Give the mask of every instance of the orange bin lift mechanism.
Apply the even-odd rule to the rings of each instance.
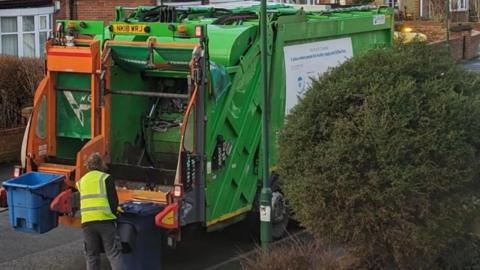
[[[117,193],[120,204],[129,201],[141,201],[157,203],[168,204],[170,195],[170,192],[159,192],[140,190],[132,190],[120,188],[117,188]],[[62,216],[59,216],[59,222],[62,224],[71,226],[76,227],[80,227],[81,223],[78,216],[73,216],[66,215]],[[161,226],[169,229],[178,228],[178,221],[177,216],[178,214],[178,204],[175,203],[171,205],[177,206],[177,207],[173,208],[168,208],[169,212],[173,210],[174,214],[173,219],[168,218],[170,226]],[[163,217],[158,220],[166,221]],[[166,213],[167,211],[163,210],[159,215],[162,213]]]
[[[48,42],[46,47],[48,60],[47,67],[49,71],[62,72],[91,73],[95,73],[98,67],[99,41],[87,40],[75,40],[76,44],[85,44],[90,46],[84,47],[77,47],[55,46],[52,41]]]
[[[65,175],[65,179],[68,181],[75,181],[74,176],[75,166],[66,165],[62,164],[46,163],[42,163],[38,165],[38,171],[44,172],[46,173],[61,174]]]
[[[47,57],[47,74],[40,84],[35,93],[34,101],[34,105],[29,133],[29,139],[27,147],[27,171],[31,171],[33,168],[37,167],[39,171],[64,174],[67,180],[66,184],[72,187],[75,187],[75,181],[79,179],[85,172],[84,163],[85,157],[94,152],[98,152],[108,160],[105,149],[108,142],[105,138],[109,137],[109,131],[107,128],[109,124],[109,109],[110,104],[109,95],[104,95],[105,105],[100,108],[100,93],[99,89],[100,85],[99,77],[100,67],[100,41],[90,40],[77,39],[74,43],[78,46],[72,47],[54,45],[53,40],[48,41],[46,45]],[[92,139],[81,149],[77,156],[76,166],[68,166],[50,163],[45,163],[46,156],[56,156],[56,96],[54,74],[57,72],[65,72],[86,73],[91,74],[91,94],[92,100],[91,113],[92,117],[91,128]],[[36,124],[38,121],[40,106],[45,99],[46,101],[46,115],[47,119],[46,132],[45,136],[40,136],[36,131]]]
[[[121,188],[117,188],[117,193],[120,204],[121,203],[134,200],[139,201],[144,201],[158,203],[167,204],[169,200],[169,192],[156,191],[138,190],[125,189]]]
[[[29,138],[27,149],[27,171],[31,171],[36,167],[39,171],[62,174],[66,176],[66,185],[75,188],[75,184],[86,172],[85,163],[87,158],[93,153],[97,152],[104,157],[105,161],[109,162],[110,112],[110,96],[109,92],[110,86],[110,59],[107,43],[116,41],[107,41],[102,61],[100,54],[100,41],[76,39],[74,47],[60,46],[54,45],[52,40],[47,42],[46,48],[47,52],[47,72],[46,76],[39,86],[35,94],[34,107],[31,120],[32,124],[28,134]],[[49,104],[56,104],[54,72],[82,73],[91,74],[91,138],[76,155],[76,166],[63,165],[45,162],[47,156],[56,156],[56,107]],[[137,190],[132,190],[116,188],[120,203],[133,200],[167,204],[172,202],[170,192]],[[40,137],[36,132],[36,128],[41,100],[46,98],[47,128],[46,136]],[[59,217],[59,222],[63,224],[77,227],[81,226],[79,216],[65,215]],[[100,75],[104,74],[106,92],[103,98],[103,107],[100,103]],[[157,43],[161,45],[167,44]],[[177,222],[174,226],[178,226]]]

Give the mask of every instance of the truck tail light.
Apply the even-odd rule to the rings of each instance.
[[[176,185],[174,186],[173,197],[178,198],[182,197],[183,195],[183,185]]]
[[[13,172],[13,176],[14,178],[18,177],[22,174],[22,170],[21,166],[17,165],[15,166],[14,167]]]
[[[159,213],[155,216],[155,222],[156,226],[161,227],[167,229],[174,229],[178,228],[178,203],[172,203],[165,208]]]
[[[198,25],[196,26],[195,27],[195,37],[199,38],[203,37],[203,26],[199,25]]]

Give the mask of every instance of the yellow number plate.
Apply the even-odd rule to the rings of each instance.
[[[116,33],[123,33],[140,34],[144,34],[147,32],[145,31],[146,25],[142,25],[136,24],[135,25],[131,24],[113,24],[113,32]]]

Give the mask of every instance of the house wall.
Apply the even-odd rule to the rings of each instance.
[[[328,4],[336,4],[345,5],[349,5],[353,4],[353,0],[316,0],[313,2],[317,5]]]
[[[439,3],[438,1],[427,0],[423,0],[423,17],[427,19],[435,20],[439,21],[444,19],[444,12],[445,8],[443,2]],[[451,11],[450,16],[451,22],[468,22],[470,18],[469,11],[465,10],[466,11]],[[476,10],[478,5],[479,4],[475,4],[480,0],[470,0],[468,8],[472,10]],[[419,11],[420,9],[420,0],[413,0],[418,2]]]
[[[467,11],[453,11],[455,12],[451,12],[451,21],[454,22],[468,22],[469,20],[469,12]]]
[[[61,0],[61,8],[56,15],[56,19],[68,19],[91,20],[104,20],[106,24],[114,20],[115,16],[115,7],[118,6],[134,7],[144,5],[156,5],[156,0],[137,0],[135,1],[125,0],[76,0],[72,1],[68,0]],[[70,9],[73,9],[73,18],[70,18]],[[71,7],[70,2],[74,2]]]
[[[68,0],[64,0],[60,1],[60,10],[57,10],[53,15],[53,22],[54,24],[56,20],[61,19],[67,19],[68,17],[68,6],[67,4]]]
[[[420,10],[419,5],[420,7],[420,1],[418,0],[404,0],[402,1],[401,2],[402,7],[402,11],[413,15],[413,19],[418,19],[420,16]]]
[[[402,13],[405,13],[412,14],[413,18],[411,19],[418,19],[420,16],[420,0],[399,0],[400,4],[399,8]],[[373,3],[378,6],[383,6],[387,5],[384,0],[375,0]]]
[[[52,1],[50,0],[25,0],[21,1],[17,0],[1,0],[0,3],[0,9],[24,8],[39,7],[52,5]]]

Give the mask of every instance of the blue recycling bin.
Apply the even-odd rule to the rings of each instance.
[[[9,217],[11,226],[16,230],[26,232],[42,234],[58,226],[58,217],[56,212],[51,211],[49,207],[52,200],[60,192],[61,184],[64,179],[63,175],[35,172],[30,172],[6,181],[2,184],[7,192],[7,201],[9,209]]]
[[[155,217],[164,207],[163,205],[141,202],[127,202],[122,206],[124,213],[119,217],[118,222],[120,237],[122,241],[123,251],[123,260],[127,269],[157,270],[161,268],[162,230],[155,225]]]

